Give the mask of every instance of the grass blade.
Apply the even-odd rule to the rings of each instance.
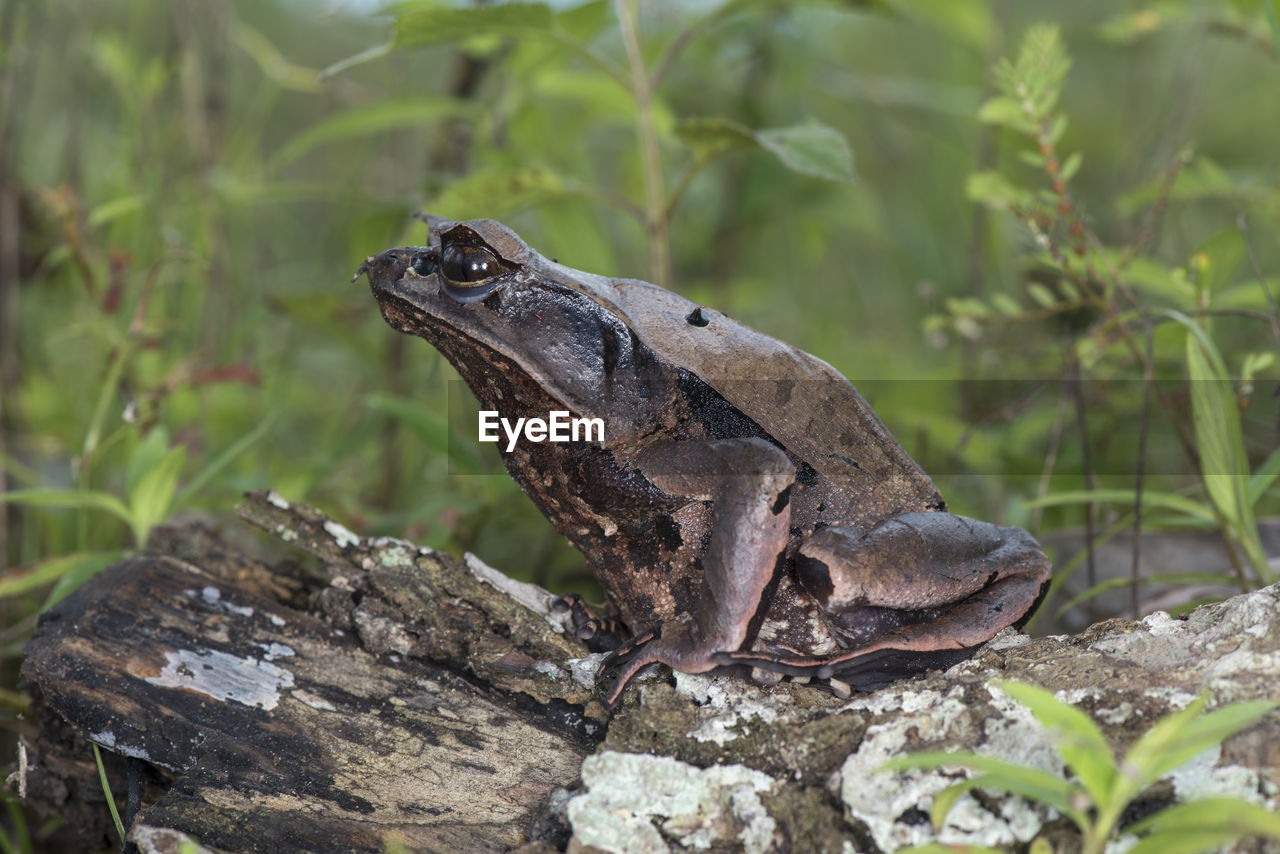
[[[123,845],[126,841],[125,836],[125,830],[116,805],[106,774],[99,747],[96,743],[91,743],[102,789],[104,794],[117,832]]]
[[[40,507],[52,507],[68,509],[86,509],[103,510],[128,523],[133,522],[128,507],[119,499],[107,492],[58,488],[32,488],[12,491],[0,495],[0,502],[16,503]]]

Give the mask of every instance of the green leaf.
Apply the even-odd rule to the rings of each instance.
[[[1172,572],[1140,577],[1140,584],[1222,584],[1233,585],[1236,581],[1228,575],[1208,572]],[[1057,613],[1061,614],[1088,600],[1113,590],[1127,588],[1132,582],[1132,578],[1112,578],[1094,585],[1070,599],[1058,608]]]
[[[111,200],[94,208],[88,216],[88,224],[93,227],[99,227],[127,215],[145,208],[146,198],[141,194],[132,194]]]
[[[1068,117],[1059,113],[1052,121],[1048,134],[1049,140],[1056,145],[1064,134],[1069,124]]]
[[[1045,308],[1051,308],[1057,305],[1057,299],[1052,292],[1047,287],[1040,283],[1036,282],[1030,282],[1027,286],[1028,293],[1036,303]]]
[[[80,587],[84,583],[124,557],[124,551],[112,550],[113,551],[80,553],[77,560],[71,563],[50,590],[40,610],[47,610]]]
[[[1165,315],[1182,324],[1187,329],[1186,350],[1194,430],[1200,457],[1202,479],[1210,499],[1227,522],[1231,535],[1242,547],[1263,584],[1271,583],[1272,575],[1262,548],[1252,507],[1247,494],[1249,474],[1237,400],[1224,363],[1213,341],[1195,321],[1176,311],[1165,311]]]
[[[1090,490],[1067,490],[1026,502],[1023,506],[1030,508],[1092,503],[1107,504],[1134,504],[1135,490],[1111,488]],[[1181,513],[1190,517],[1211,523],[1216,522],[1212,511],[1201,503],[1177,494],[1157,491],[1143,490],[1143,507],[1159,507]]]
[[[531,167],[520,169],[472,172],[444,188],[432,201],[430,210],[443,216],[463,220],[484,216],[501,216],[516,210],[554,199],[584,194],[571,188],[556,174],[545,168]]]
[[[1280,475],[1280,447],[1276,447],[1250,478],[1248,485],[1248,500],[1251,506],[1256,504]]]
[[[1242,194],[1230,174],[1220,165],[1206,157],[1196,157],[1189,165],[1179,171],[1168,197],[1174,201],[1187,201],[1220,198],[1235,200]],[[1124,216],[1132,216],[1155,202],[1161,195],[1165,181],[1164,175],[1160,175],[1147,182],[1137,189],[1121,197],[1117,202],[1117,209]]]
[[[1276,364],[1278,360],[1275,352],[1249,352],[1244,355],[1240,371],[1240,378],[1242,382],[1250,382],[1260,373]]]
[[[550,7],[540,3],[507,3],[496,5],[457,8],[433,2],[407,2],[392,6],[388,11],[394,16],[392,46],[397,49],[440,44],[453,44],[477,37],[497,35],[519,37],[550,30],[553,18]]]
[[[1087,824],[1087,817],[1071,805],[1071,795],[1080,794],[1076,787],[1071,787],[1066,799],[1062,798],[1062,789],[1057,786],[1046,788],[1039,779],[1031,778],[1024,774],[1011,775],[997,772],[980,775],[954,784],[935,794],[930,816],[935,832],[940,832],[944,826],[947,815],[962,796],[972,789],[988,789],[1012,793],[1029,800],[1053,806],[1077,824],[1083,831]]]
[[[133,527],[137,546],[145,548],[147,536],[152,528],[166,518],[172,506],[178,480],[185,458],[185,446],[178,446],[171,449],[142,475],[130,493],[131,523]]]
[[[1265,14],[1271,38],[1272,54],[1273,58],[1280,54],[1280,20],[1274,0],[1262,0],[1262,4]]]
[[[231,40],[255,61],[264,75],[273,82],[283,88],[305,93],[316,93],[323,90],[318,70],[293,63],[262,33],[250,27],[238,17],[231,21]]]
[[[829,180],[851,182],[855,179],[852,152],[845,137],[834,129],[814,121],[786,127],[754,130],[727,118],[712,116],[681,120],[676,126],[675,133],[694,150],[696,156],[705,160],[735,148],[758,147],[774,155],[785,166],[793,171]]]
[[[474,105],[452,98],[440,96],[415,96],[384,101],[348,109],[309,127],[294,136],[271,156],[270,168],[278,169],[322,145],[337,141],[378,135],[394,129],[430,125],[444,118],[471,116],[475,113]]]
[[[1194,306],[1196,297],[1196,288],[1188,281],[1185,270],[1171,267],[1154,259],[1144,256],[1132,258],[1125,269],[1125,281],[1136,290],[1168,300],[1176,305],[1181,305],[1189,308]]]
[[[319,73],[318,80],[322,82],[353,67],[366,63],[390,54],[395,48],[391,41],[386,42],[374,45],[366,49],[332,64]]]
[[[77,509],[103,510],[126,522],[132,521],[128,507],[118,498],[110,493],[87,490],[48,488],[31,488],[33,489],[16,490],[0,494],[0,502],[18,503],[32,506]]]
[[[1221,851],[1232,841],[1243,835],[1227,829],[1207,829],[1190,827],[1167,831],[1158,831],[1148,836],[1131,848],[1127,849],[1126,854],[1198,854]]]
[[[934,842],[918,846],[897,849],[897,854],[1008,854],[1004,850],[975,845],[961,844],[947,844]]]
[[[1251,726],[1280,705],[1278,701],[1261,700],[1234,703],[1211,712],[1195,716],[1175,731],[1163,745],[1158,738],[1150,745],[1144,745],[1142,738],[1126,756],[1126,761],[1150,768],[1155,780],[1195,757],[1198,753],[1220,744],[1238,732]]]
[[[938,30],[980,53],[988,47],[996,30],[995,15],[990,4],[981,0],[881,0],[877,3],[869,4],[871,9],[882,4],[896,13]]]
[[[966,197],[971,201],[983,204],[996,210],[1021,209],[1029,208],[1034,202],[1034,196],[1025,189],[1015,186],[1002,174],[996,171],[982,171],[971,174],[966,181]]]
[[[1067,156],[1060,168],[1058,177],[1064,182],[1069,181],[1074,177],[1082,164],[1082,153],[1077,151]]]
[[[267,434],[278,413],[273,411],[260,421],[253,429],[226,448],[189,482],[173,500],[173,507],[177,508],[183,504],[237,457]]]
[[[1094,804],[1102,804],[1107,801],[1115,781],[1116,770],[1110,745],[1098,727],[1090,717],[1075,707],[1059,700],[1050,692],[1037,686],[1011,681],[997,681],[996,685],[1013,699],[1027,707],[1046,730],[1064,761],[1078,777]]]
[[[982,772],[988,779],[986,786],[1012,792],[1051,806],[1066,814],[1081,815],[1072,806],[1072,798],[1078,791],[1077,787],[1054,775],[1036,768],[1021,765],[994,757],[966,752],[925,751],[894,758],[877,768],[876,772],[912,769],[933,769],[950,766],[966,767]]]
[[[1140,791],[1160,777],[1187,762],[1203,751],[1221,743],[1237,732],[1253,724],[1280,704],[1273,701],[1255,701],[1231,704],[1208,714],[1200,715],[1208,700],[1202,695],[1186,707],[1163,718],[1139,738],[1123,759],[1115,793],[1116,802],[1127,802]]]
[[[13,570],[0,577],[0,598],[20,595],[29,591],[57,581],[88,561],[101,561],[105,554],[111,561],[119,557],[119,552],[77,552],[43,560],[29,566]]]
[[[851,182],[855,180],[852,152],[844,135],[832,128],[817,122],[811,122],[787,127],[759,130],[754,134],[761,147],[775,155],[782,164],[793,171],[832,181]]]
[[[737,148],[759,147],[754,131],[749,128],[728,118],[716,116],[685,119],[679,121],[674,130],[679,138],[692,148],[697,156],[703,159],[709,159],[722,153]]]
[[[611,25],[613,19],[612,4],[606,0],[591,0],[591,2],[579,3],[557,13],[555,17],[556,25],[568,35],[580,42],[586,42]]]
[[[1103,22],[1098,29],[1099,35],[1103,40],[1119,44],[1129,44],[1154,32],[1183,17],[1172,4],[1167,4],[1165,9],[1156,9],[1149,7],[1115,16]]]
[[[143,475],[152,468],[167,453],[169,446],[168,431],[161,425],[157,425],[146,434],[134,447],[130,455],[126,472],[126,493],[131,493]]]
[[[983,104],[978,112],[978,119],[982,122],[1006,127],[1027,134],[1034,134],[1037,129],[1035,124],[1017,100],[1004,96],[995,96]]]
[[[1021,312],[1021,308],[1018,303],[1006,294],[1000,293],[996,293],[991,298],[992,306],[1000,313],[1006,316],[1016,316]]]
[[[1201,261],[1201,277],[1199,283],[1200,288],[1211,294],[1216,294],[1232,283],[1247,254],[1247,249],[1243,235],[1238,228],[1233,227],[1221,230],[1200,245],[1193,256]]]
[[[1214,850],[1240,838],[1257,836],[1280,839],[1280,815],[1264,807],[1235,798],[1217,797],[1197,800],[1169,807],[1127,828],[1126,832],[1138,834],[1155,831],[1129,852],[1140,851],[1144,854],[1153,854],[1167,850],[1188,853]],[[1156,847],[1159,842],[1177,846],[1179,836],[1199,833],[1212,835],[1215,844],[1205,847],[1176,847],[1167,849]]]

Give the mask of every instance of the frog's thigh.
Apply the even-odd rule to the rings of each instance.
[[[702,557],[703,580],[691,638],[669,655],[684,655],[687,665],[704,670],[713,666],[709,654],[723,650],[735,650],[744,643],[751,617],[755,614],[789,537],[790,515],[789,499],[796,469],[782,450],[763,439],[746,438],[706,441],[695,440],[665,443],[647,449],[635,462],[648,479],[666,492],[713,501],[712,528],[709,544]],[[670,665],[685,669],[679,662],[665,658]]]
[[[846,657],[885,648],[926,651],[970,647],[986,641],[999,630],[1020,620],[1030,612],[1051,572],[1049,562],[1030,535],[1018,528],[1005,528],[943,512],[917,512],[894,517],[869,530],[843,527],[826,528],[815,533],[801,547],[797,562],[797,579],[823,609],[834,628],[852,648]]]
[[[793,465],[782,450],[760,439],[730,439],[726,440],[669,442],[649,447],[632,460],[652,483],[668,493],[713,501],[712,528],[709,544],[701,558],[703,577],[696,611],[690,622],[664,624],[657,639],[642,636],[624,645],[618,656],[623,664],[604,700],[610,707],[617,703],[628,681],[646,665],[659,661],[684,672],[705,672],[719,665],[715,654],[739,649],[788,540],[790,520],[789,494],[796,474]]]

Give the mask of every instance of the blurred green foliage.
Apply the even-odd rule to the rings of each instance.
[[[388,17],[315,1],[6,0],[0,8],[0,170],[0,457],[8,498],[3,511],[2,654],[13,662],[37,612],[178,510],[227,511],[243,489],[267,488],[318,505],[353,528],[476,553],[500,568],[558,589],[588,583],[581,563],[504,475],[491,475],[438,353],[385,327],[366,289],[347,280],[366,255],[423,238],[411,212],[502,218],[543,254],[590,272],[655,279],[826,359],[861,388],[902,443],[935,477],[957,512],[1002,522],[1050,527],[1080,520],[1080,502],[1106,499],[1095,525],[1101,535],[1129,524],[1140,448],[1145,448],[1145,524],[1220,529],[1236,547],[1241,585],[1267,580],[1252,520],[1277,510],[1276,364],[1280,197],[1274,154],[1280,113],[1271,108],[1280,78],[1272,0],[1054,3],[1047,0],[756,0],[484,6],[401,3]],[[1081,418],[1056,378],[1085,377]],[[1089,466],[1075,427],[1087,423]]]

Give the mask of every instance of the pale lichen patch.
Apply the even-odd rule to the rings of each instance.
[[[538,585],[515,580],[489,565],[469,551],[465,556],[465,563],[475,577],[546,619],[554,631],[562,633],[571,628],[571,616],[568,610],[558,614],[552,610],[552,605],[557,597]]]
[[[90,734],[89,740],[114,753],[151,762],[151,757],[143,747],[130,744],[126,740],[117,738],[116,734],[108,729]]]
[[[242,658],[215,650],[196,650],[180,649],[165,651],[166,662],[159,675],[144,677],[147,682],[157,686],[194,691],[220,701],[232,700],[247,706],[271,710],[278,706],[281,690],[292,688],[295,682],[292,673],[269,662],[252,658]]]
[[[717,710],[715,714],[703,718],[699,726],[689,734],[699,742],[711,742],[721,746],[749,733],[748,720],[757,719],[767,724],[775,723],[779,718],[777,710],[760,696],[760,690],[737,678],[725,676],[713,677],[702,674],[688,674],[675,671],[676,692],[690,696],[704,708]]]
[[[323,526],[325,531],[332,537],[336,545],[341,548],[358,545],[361,538],[339,523],[330,519],[326,519]]]
[[[961,685],[943,695],[933,690],[902,693],[899,713],[869,727],[858,750],[846,759],[839,773],[839,793],[851,817],[865,824],[880,848],[888,852],[907,846],[935,842],[1000,847],[1027,841],[1036,835],[1046,819],[1046,812],[1019,799],[1004,799],[992,810],[968,793],[961,798],[949,814],[946,823],[936,838],[929,824],[912,818],[929,809],[937,792],[971,774],[960,767],[923,771],[879,772],[879,767],[891,758],[915,750],[959,743],[977,743],[976,750],[1061,775],[1062,763],[1031,714],[997,689],[991,688],[989,704],[969,698]]]
[[[763,805],[760,795],[773,792],[778,783],[769,775],[736,764],[703,769],[666,757],[608,751],[584,760],[581,777],[587,792],[570,800],[567,811],[577,844],[619,854],[656,854],[669,851],[664,835],[685,847],[702,849],[729,845],[754,854],[776,849],[776,824]]]

